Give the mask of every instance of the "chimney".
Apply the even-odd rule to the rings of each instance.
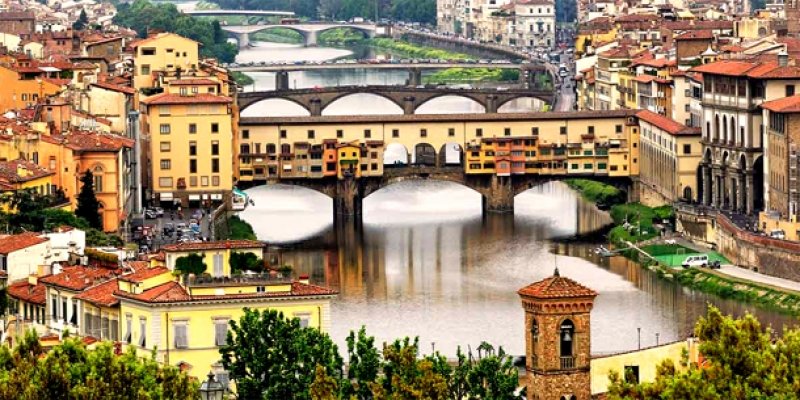
[[[785,48],[778,53],[778,63],[780,67],[784,67],[788,66],[788,63],[789,55]]]
[[[299,282],[303,284],[308,285],[310,284],[310,280],[308,275],[304,274],[299,277]]]
[[[28,284],[31,286],[36,286],[38,282],[38,277],[34,274],[32,274],[28,276]]]
[[[28,176],[28,171],[26,166],[21,163],[18,163],[17,166],[17,176],[23,178]]]

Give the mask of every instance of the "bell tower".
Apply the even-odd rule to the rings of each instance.
[[[552,276],[518,290],[525,313],[526,369],[528,378],[527,393],[527,400],[591,400],[590,365],[590,316],[596,292],[568,278],[560,276],[557,268]]]

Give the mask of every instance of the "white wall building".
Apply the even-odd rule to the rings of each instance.
[[[515,22],[517,33],[517,45],[527,47],[537,47],[552,48],[555,44],[556,19],[555,14],[555,6],[553,0],[518,0],[515,6]]]

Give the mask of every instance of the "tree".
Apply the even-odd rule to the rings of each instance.
[[[93,184],[94,177],[88,169],[81,178],[82,186],[77,198],[77,207],[75,213],[75,215],[87,221],[90,227],[100,230],[103,229],[102,219],[99,213],[100,204],[96,197]]]
[[[227,344],[220,348],[223,366],[236,381],[239,398],[254,399],[311,399],[310,389],[316,375],[322,380],[327,376],[341,377],[342,360],[338,353],[337,347],[327,335],[314,328],[302,328],[297,318],[288,320],[280,312],[273,310],[258,311],[245,308],[244,314],[239,321],[232,321],[227,338]],[[316,374],[317,365],[325,369],[325,374]],[[328,385],[321,381],[314,388]]]
[[[357,336],[352,330],[346,340],[347,342],[349,360],[348,365],[348,372],[347,379],[342,379],[341,390],[341,398],[346,399],[368,400],[372,398],[372,388],[375,384],[380,370],[380,356],[377,349],[374,344],[374,337],[367,336],[365,327],[362,326]]]
[[[85,9],[82,9],[78,19],[73,23],[72,28],[75,30],[81,30],[85,28],[87,26],[88,22],[88,17],[86,13]]]
[[[315,377],[310,388],[310,396],[312,400],[337,400],[337,396],[338,384],[336,379],[328,375],[326,369],[320,365],[317,365],[315,371]]]
[[[784,329],[782,337],[773,339],[774,333],[771,329],[762,327],[756,318],[749,313],[738,319],[723,315],[717,308],[710,306],[705,317],[699,319],[695,327],[695,333],[700,341],[699,349],[705,360],[703,365],[689,364],[686,354],[681,361],[689,368],[678,370],[672,360],[667,360],[658,367],[655,381],[651,383],[634,384],[620,378],[619,374],[610,374],[609,399],[643,399],[647,398],[678,399],[690,398],[703,400],[707,399],[744,398],[752,399],[757,398],[787,399],[794,398],[800,391],[800,363],[797,358],[800,353],[800,329]]]
[[[231,270],[235,272],[242,271],[248,271],[259,272],[263,271],[263,260],[259,259],[257,255],[247,252],[232,252],[230,256],[229,263]]]
[[[177,258],[175,264],[175,270],[179,271],[184,274],[190,274],[199,275],[205,272],[207,267],[205,263],[202,255],[195,253],[191,253],[191,254]]]

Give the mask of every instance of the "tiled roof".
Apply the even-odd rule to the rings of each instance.
[[[40,237],[38,233],[32,232],[26,232],[18,234],[2,237],[0,239],[0,254],[8,255],[10,253],[32,246],[43,243],[49,240],[47,237]]]
[[[750,62],[734,60],[721,60],[718,61],[698,66],[691,69],[691,71],[718,75],[739,76],[744,76],[748,74],[748,72],[761,65]]]
[[[167,36],[173,36],[178,37],[190,42],[199,43],[191,39],[172,33],[158,33],[160,34],[153,35],[145,39],[139,40],[134,43],[129,44],[132,48],[136,48],[140,46],[145,45],[149,43],[157,40]]]
[[[711,30],[704,29],[702,30],[691,30],[683,33],[674,38],[676,40],[708,40],[713,38],[713,34]]]
[[[119,300],[114,296],[114,292],[118,290],[118,284],[117,279],[109,279],[109,280],[89,288],[74,297],[74,298],[89,302],[98,306],[111,307],[118,304]]]
[[[767,101],[761,104],[761,107],[774,112],[785,113],[795,113],[800,112],[800,95],[794,95],[787,97],[778,99],[770,101]]]
[[[108,90],[119,92],[132,95],[135,94],[135,90],[133,88],[129,87],[122,86],[107,82],[97,82],[90,84],[90,87],[93,86],[101,88]]]
[[[44,305],[46,298],[46,287],[40,283],[36,285],[30,285],[27,279],[14,282],[8,285],[8,293],[11,297],[28,302],[29,303]]]
[[[728,29],[733,29],[733,21],[717,20],[706,20],[704,21],[695,20],[691,21],[664,21],[662,26],[666,29],[675,30],[698,30],[709,29],[713,30]]]
[[[217,104],[227,104],[232,102],[231,97],[219,96],[206,93],[202,93],[191,95],[183,95],[166,93],[162,93],[142,100],[143,103],[150,105],[179,104],[192,104],[196,103]]]
[[[123,281],[136,283],[141,282],[147,279],[170,272],[170,270],[165,267],[156,267],[152,268],[147,268],[137,271],[133,273],[124,275],[118,278]]]
[[[0,161],[0,180],[9,183],[17,183],[26,182],[55,174],[54,173],[34,163],[25,160],[17,159],[18,160],[6,161]],[[20,176],[18,173],[21,168],[27,171],[25,176]]]
[[[33,12],[23,11],[25,12],[14,12],[9,11],[5,12],[0,12],[0,20],[4,21],[7,20],[32,19],[35,19],[35,16]]]
[[[337,294],[337,291],[327,288],[311,284],[307,284],[299,282],[291,282],[291,292],[272,291],[238,294],[212,295],[190,295],[181,284],[175,281],[171,281],[151,288],[141,293],[137,294],[121,291],[116,291],[115,296],[122,298],[148,303],[202,302],[207,301],[240,300],[264,298],[263,299],[287,297],[318,296],[331,296]]]
[[[576,298],[585,297],[594,297],[598,294],[593,290],[578,283],[571,279],[559,275],[558,270],[554,275],[543,280],[527,286],[519,290],[518,295],[540,299]]]
[[[165,245],[161,247],[161,250],[171,252],[204,250],[227,249],[259,248],[265,247],[263,243],[259,241],[247,240],[225,240],[223,241],[202,242],[192,243],[181,243]]]
[[[672,135],[679,136],[683,136],[700,135],[700,128],[692,128],[688,127],[662,115],[647,110],[643,110],[637,113],[638,118]]]
[[[62,139],[65,146],[73,150],[88,152],[101,152],[118,151],[124,147],[132,148],[134,144],[133,140],[119,135],[99,132],[79,131],[72,131],[67,134],[56,138]]]
[[[800,66],[789,65],[785,66],[781,66],[775,61],[757,62],[749,61],[722,60],[696,67],[690,71],[717,75],[740,76],[745,76],[758,79],[796,79],[800,78]]]
[[[215,85],[219,83],[211,79],[199,78],[185,78],[183,79],[178,79],[167,82],[172,86],[173,85],[179,86],[180,85]]]
[[[65,267],[61,273],[41,278],[40,282],[58,287],[75,291],[82,291],[96,284],[100,281],[103,281],[116,275],[116,271],[110,269],[81,266]]]

